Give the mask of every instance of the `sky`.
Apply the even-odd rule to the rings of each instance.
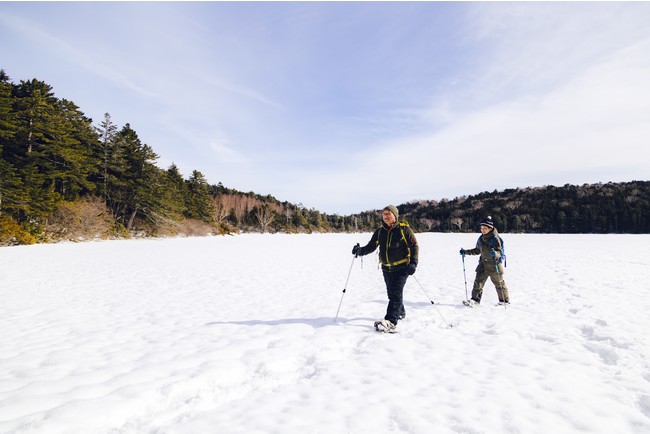
[[[57,97],[72,100],[98,126],[107,112],[120,128],[128,123],[159,156],[157,166],[167,169],[174,162],[186,178],[198,169],[210,183],[266,195],[328,213],[349,214],[417,200],[435,200],[519,187],[647,180],[650,169],[647,147],[650,135],[650,2],[111,2],[0,2],[0,66],[15,83],[35,77],[52,86]]]

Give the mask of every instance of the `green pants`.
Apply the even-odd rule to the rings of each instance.
[[[472,291],[472,299],[480,303],[482,297],[483,289],[485,283],[489,277],[495,287],[500,302],[509,302],[508,290],[503,277],[504,272],[502,264],[498,264],[498,273],[497,270],[497,266],[486,268],[482,262],[480,262],[476,270],[476,275]]]

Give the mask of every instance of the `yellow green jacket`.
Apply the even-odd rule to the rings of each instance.
[[[417,265],[419,249],[414,233],[406,222],[398,222],[390,229],[384,222],[373,234],[368,244],[362,247],[359,251],[358,255],[366,255],[373,252],[379,247],[379,259],[384,270],[392,271],[406,267],[411,263]]]

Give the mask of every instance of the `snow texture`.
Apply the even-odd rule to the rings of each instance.
[[[353,260],[352,245],[369,241],[370,234],[262,235],[113,241],[0,248],[0,433],[474,433],[650,433],[650,240],[649,235],[504,235],[509,261],[505,276],[512,305],[496,307],[497,297],[491,282],[486,283],[482,306],[471,310],[461,304],[465,291],[460,247],[473,248],[477,234],[417,234],[421,252],[418,270],[405,287],[406,319],[398,323],[399,334],[376,333],[372,323],[383,317],[387,302],[383,280],[373,255]],[[477,257],[466,257],[467,287],[471,291]],[[340,302],[339,320],[333,322]]]

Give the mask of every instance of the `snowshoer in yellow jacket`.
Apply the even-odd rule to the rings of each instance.
[[[404,318],[406,314],[403,302],[403,289],[408,276],[415,273],[418,261],[419,248],[414,233],[406,222],[398,222],[399,213],[397,208],[393,205],[387,205],[382,212],[383,224],[373,234],[368,244],[362,247],[358,244],[354,246],[352,253],[361,256],[366,255],[375,251],[379,246],[379,257],[389,300],[384,320],[376,322],[375,327],[384,331],[393,331],[399,320]]]

